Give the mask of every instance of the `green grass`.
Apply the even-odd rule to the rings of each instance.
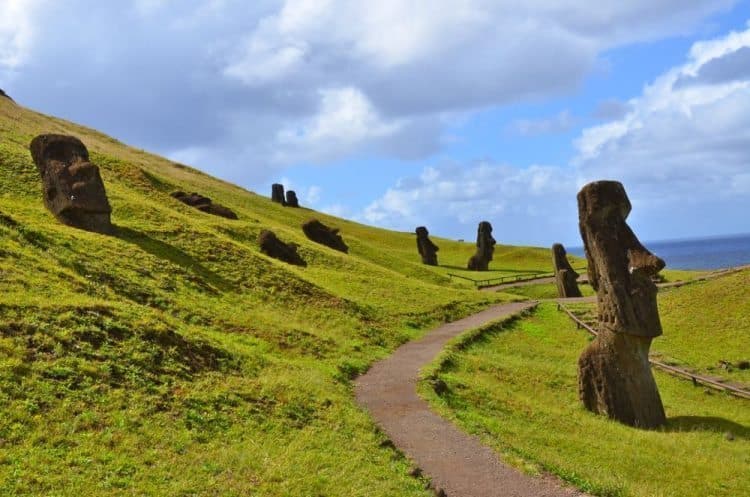
[[[428,496],[423,480],[409,476],[409,462],[388,446],[367,415],[354,404],[350,379],[399,345],[441,322],[456,319],[512,296],[480,292],[446,278],[474,252],[473,244],[437,239],[442,267],[421,265],[414,235],[369,227],[304,209],[284,208],[266,198],[124,144],[88,128],[37,113],[0,98],[0,482],[0,495],[101,495]],[[61,226],[42,205],[40,179],[27,148],[34,135],[51,132],[77,135],[88,147],[93,162],[99,165],[113,209],[114,236],[104,236]],[[498,246],[493,268],[509,272],[548,267],[549,250]],[[308,267],[293,267],[261,255],[256,242],[260,230],[270,228],[283,240],[297,243]],[[311,216],[340,229],[351,250],[348,255],[311,243],[299,228]],[[233,221],[204,214],[169,197],[172,190],[197,191],[236,211],[241,219]]]
[[[663,429],[652,431],[634,429],[584,411],[577,398],[576,361],[589,339],[585,333],[575,328],[564,314],[556,311],[554,304],[542,304],[532,317],[496,327],[443,355],[436,374],[448,385],[447,393],[438,398],[424,381],[420,387],[436,409],[496,449],[508,461],[530,471],[549,471],[587,491],[602,496],[642,497],[649,496],[712,497],[750,495],[750,410],[746,401],[721,394],[708,394],[687,382],[656,372],[656,377],[668,417],[668,425]],[[725,439],[725,432],[732,432],[734,440]]]

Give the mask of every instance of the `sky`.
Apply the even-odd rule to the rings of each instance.
[[[548,246],[555,242],[580,246],[575,193],[590,180],[611,179],[623,182],[634,208],[628,221],[642,241],[750,233],[750,0],[634,0],[610,2],[587,0],[253,0],[118,0],[0,0],[0,87],[22,105],[99,129],[129,144],[193,166],[266,196],[276,181],[297,192],[302,205],[365,223],[407,232],[423,224],[436,236],[472,240],[479,221],[491,221],[498,242]]]

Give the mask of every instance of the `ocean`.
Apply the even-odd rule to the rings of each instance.
[[[647,242],[643,243],[651,252],[665,260],[668,269],[689,269],[693,270],[712,269],[718,269],[746,265],[750,264],[750,234],[684,240]],[[569,252],[578,256],[584,256],[583,247],[572,247]]]

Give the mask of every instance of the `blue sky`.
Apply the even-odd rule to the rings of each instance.
[[[100,129],[132,145],[158,152],[263,194],[270,194],[270,183],[281,181],[298,192],[302,204],[366,223],[407,231],[426,224],[434,235],[471,239],[480,220],[490,221],[500,242],[545,245],[558,241],[578,245],[575,193],[587,180],[616,179],[624,183],[633,204],[630,223],[642,239],[651,240],[750,232],[750,111],[750,13],[747,0],[632,0],[620,3],[585,0],[450,0],[416,1],[290,0],[245,2],[237,0],[137,0],[107,3],[88,0],[0,0],[0,86],[21,104]]]

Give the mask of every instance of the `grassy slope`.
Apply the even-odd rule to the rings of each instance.
[[[286,209],[266,199],[188,168],[126,146],[95,131],[30,111],[0,98],[0,414],[0,495],[133,495],[426,495],[423,482],[408,476],[407,463],[386,446],[366,415],[354,406],[349,379],[377,359],[436,323],[461,316],[504,298],[451,284],[445,275],[452,268],[423,266],[418,259],[413,235],[372,228],[301,209]],[[117,228],[115,236],[102,236],[62,226],[42,207],[40,181],[26,146],[37,133],[71,133],[82,139],[102,171]],[[291,267],[260,254],[255,239],[262,228],[272,228],[283,240],[297,242],[308,268]],[[307,241],[298,226],[312,215],[341,230],[351,249],[348,256]],[[237,211],[239,222],[205,215],[168,197],[176,189],[200,192]],[[547,269],[548,250],[498,247],[494,268]],[[463,265],[473,251],[473,245],[439,239],[441,264]]]
[[[656,432],[633,429],[585,411],[577,399],[576,360],[589,339],[550,304],[544,304],[533,316],[476,339],[461,350],[445,356],[442,370],[438,373],[448,386],[448,393],[439,398],[423,383],[423,392],[443,414],[454,419],[467,430],[477,434],[512,461],[531,470],[540,467],[554,472],[588,491],[607,496],[673,496],[688,497],[749,495],[750,488],[750,413],[746,401],[721,395],[707,395],[687,382],[655,372],[669,420],[667,428]],[[724,437],[730,430],[736,438],[731,442]]]

